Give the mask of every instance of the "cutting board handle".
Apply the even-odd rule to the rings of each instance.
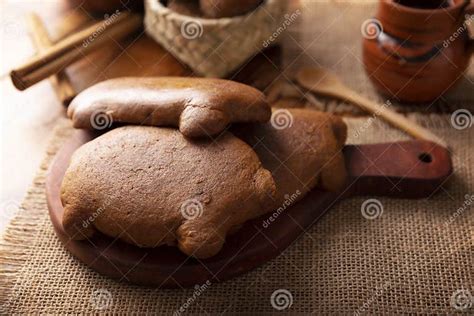
[[[349,145],[345,147],[344,153],[350,181],[350,193],[357,195],[384,196],[407,198],[421,198],[431,196],[447,179],[452,173],[452,164],[449,151],[442,147],[432,142],[417,140],[412,141],[361,145]]]

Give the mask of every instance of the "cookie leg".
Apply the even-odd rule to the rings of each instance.
[[[338,146],[339,147],[343,147],[346,141],[347,137],[347,126],[344,122],[340,117],[333,116],[331,117],[332,121],[332,129],[336,139]]]
[[[82,240],[91,237],[94,233],[95,230],[92,224],[92,219],[87,210],[77,208],[66,205],[64,208],[64,213],[62,222],[64,230],[69,237],[74,240]]]
[[[324,167],[321,171],[320,176],[321,187],[329,191],[337,191],[343,188],[344,185],[347,180],[347,172],[345,166],[344,157],[342,154],[338,154],[331,159]]]
[[[213,256],[221,250],[225,240],[225,233],[208,223],[197,223],[194,221],[187,221],[178,228],[177,233],[178,246],[181,251],[189,256],[200,258],[208,258]]]
[[[225,113],[219,110],[202,107],[187,106],[181,114],[180,118],[179,129],[183,135],[189,137],[212,136],[222,132],[229,123],[229,119]]]
[[[260,207],[260,211],[257,213],[255,213],[255,217],[259,216],[273,209],[275,205],[277,188],[271,172],[262,167],[257,170],[254,176],[254,191],[258,199]]]

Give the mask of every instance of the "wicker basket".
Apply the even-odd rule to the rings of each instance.
[[[157,0],[145,0],[145,26],[147,33],[177,58],[188,65],[197,74],[208,77],[225,77],[235,70],[249,58],[263,48],[279,39],[273,32],[282,27],[283,16],[286,8],[286,0],[267,0],[259,7],[246,15],[231,18],[209,19],[192,17],[179,14],[167,8]]]

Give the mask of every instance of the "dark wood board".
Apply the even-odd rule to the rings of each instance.
[[[327,211],[341,199],[356,195],[385,196],[411,198],[420,198],[429,196],[441,185],[452,172],[452,166],[450,156],[447,150],[432,143],[419,141],[364,145],[347,145],[344,150],[346,164],[350,177],[347,187],[339,193],[333,193],[314,190],[300,201],[277,216],[275,221],[264,227],[263,221],[269,218],[271,213],[245,223],[239,231],[228,237],[222,251],[214,257],[204,260],[199,260],[185,256],[175,247],[163,246],[151,249],[140,248],[106,236],[99,233],[89,240],[79,241],[70,240],[66,235],[61,224],[63,209],[60,199],[60,186],[72,153],[81,145],[92,139],[96,135],[82,130],[77,132],[58,153],[49,171],[46,183],[47,200],[52,223],[57,234],[66,249],[91,268],[104,275],[138,284],[158,286],[163,288],[186,287],[204,283],[208,280],[214,283],[226,280],[251,270],[274,258],[296,240]]]

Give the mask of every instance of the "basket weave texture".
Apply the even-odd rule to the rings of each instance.
[[[267,0],[255,10],[245,15],[230,18],[212,19],[197,18],[179,14],[167,8],[157,0],[145,0],[145,28],[147,33],[177,58],[188,65],[197,74],[207,77],[225,77],[235,70],[248,59],[264,47],[279,39],[274,34],[282,25],[286,4],[286,0]]]

